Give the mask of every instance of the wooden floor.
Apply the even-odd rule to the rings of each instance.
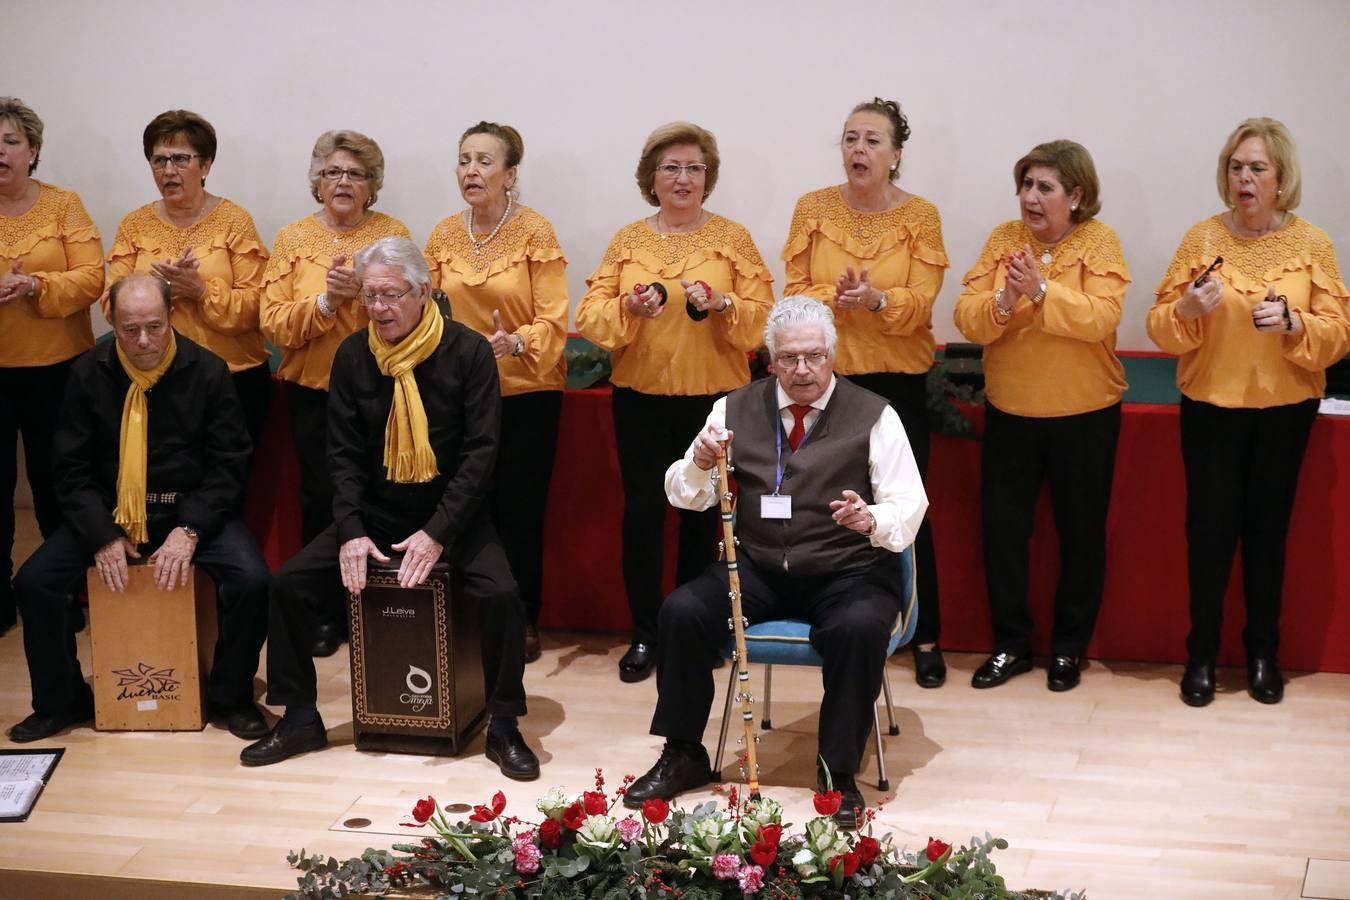
[[[1241,671],[1220,671],[1221,693],[1208,709],[1189,709],[1177,699],[1178,667],[1093,661],[1075,692],[1050,694],[1041,668],[992,691],[968,687],[978,656],[952,655],[950,683],[935,692],[914,687],[909,656],[903,653],[889,664],[902,734],[884,743],[893,794],[878,821],[902,846],[922,847],[930,834],[956,844],[985,830],[1007,838],[1012,847],[995,858],[1011,887],[1086,888],[1092,898],[1299,898],[1313,858],[1324,898],[1350,895],[1350,676],[1293,673],[1283,704],[1262,707],[1243,693]],[[545,634],[545,656],[526,670],[530,710],[522,728],[544,762],[542,780],[528,786],[505,781],[481,755],[482,738],[460,759],[358,753],[353,749],[346,655],[320,661],[319,704],[334,743],[329,749],[258,770],[238,766],[240,742],[219,728],[177,734],[69,732],[42,745],[65,746],[67,753],[28,823],[0,825],[0,897],[180,897],[270,897],[295,887],[284,857],[292,849],[344,856],[410,836],[395,824],[418,797],[433,793],[442,803],[481,803],[501,786],[510,811],[530,819],[535,799],[554,784],[573,792],[591,787],[596,766],[615,785],[624,774],[644,772],[657,755],[658,741],[646,733],[655,694],[654,682],[624,686],[615,676],[623,646],[614,635]],[[798,824],[807,819],[814,764],[818,671],[781,669],[775,673],[774,729],[760,742],[764,785]],[[0,721],[6,728],[30,711],[20,631],[0,638]],[[869,751],[862,778],[866,799],[875,803],[876,760]],[[362,834],[342,830],[342,821],[358,814],[374,821]],[[32,547],[31,525],[21,528],[20,558]],[[714,745],[720,704],[706,738]],[[88,659],[87,633],[80,636],[81,657]]]

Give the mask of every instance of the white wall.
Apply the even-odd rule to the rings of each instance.
[[[615,229],[649,212],[631,178],[642,142],[654,125],[689,118],[717,134],[723,159],[720,185],[708,206],[748,226],[782,286],[781,248],[794,201],[802,192],[841,180],[837,135],[851,105],[876,94],[900,100],[913,129],[900,184],[939,205],[952,267],[933,318],[939,341],[959,339],[950,318],[959,283],[993,225],[1017,214],[1009,170],[1017,157],[1042,140],[1073,137],[1093,152],[1103,184],[1103,221],[1118,229],[1134,278],[1120,332],[1122,349],[1153,349],[1142,324],[1153,292],[1185,227],[1219,208],[1214,185],[1217,152],[1229,131],[1247,115],[1282,118],[1300,144],[1305,181],[1302,215],[1331,233],[1343,266],[1350,266],[1350,117],[1348,111],[1350,4],[1341,0],[1143,0],[1121,5],[1086,0],[877,2],[681,0],[663,3],[573,2],[260,2],[44,0],[8,11],[0,93],[21,96],[45,119],[47,135],[38,177],[79,191],[109,244],[121,215],[156,196],[139,144],[144,123],[166,108],[190,107],[213,121],[221,141],[209,188],[249,208],[268,243],[280,226],[314,210],[306,180],[309,150],[321,131],[345,126],[371,134],[387,154],[387,176],[377,208],[405,220],[419,243],[440,218],[462,207],[453,178],[454,141],[466,126],[484,117],[512,124],[524,134],[523,199],[552,219],[569,259],[573,306]]]

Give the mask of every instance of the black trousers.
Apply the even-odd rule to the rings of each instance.
[[[41,716],[59,715],[88,695],[76,651],[75,633],[71,623],[71,596],[80,590],[93,559],[68,526],[62,525],[46,540],[20,570],[13,583],[24,623],[23,637],[32,690],[32,709]],[[255,539],[238,519],[228,521],[218,534],[200,539],[192,563],[210,575],[217,588],[218,635],[207,690],[208,701],[220,707],[235,707],[253,703],[253,682],[265,636],[269,573]],[[151,510],[149,541],[138,549],[145,559],[178,523],[175,514],[157,515]]]
[[[502,415],[493,504],[497,529],[518,588],[527,622],[537,623],[541,609],[544,526],[549,489],[557,447],[563,396],[562,391],[540,391],[502,397]]]
[[[887,399],[899,417],[905,430],[921,476],[926,478],[930,454],[930,424],[927,406],[927,374],[893,373],[873,373],[847,376],[851,381]],[[912,644],[938,643],[940,634],[940,610],[937,565],[930,518],[926,515],[917,534],[914,545],[918,599],[918,620]],[[930,496],[930,514],[934,505]]]
[[[35,515],[42,537],[49,537],[61,523],[61,514],[54,488],[52,437],[62,403],[67,375],[74,359],[46,366],[0,368],[0,447],[0,547],[3,551],[4,572],[0,576],[0,624],[11,618],[16,608],[12,586],[15,521],[14,495],[17,484],[17,446],[21,435],[24,444],[26,475],[33,499]]]
[[[1261,409],[1224,408],[1182,397],[1180,412],[1181,443],[1187,490],[1186,528],[1188,551],[1191,628],[1186,645],[1190,660],[1210,663],[1218,655],[1224,599],[1237,546],[1241,540],[1244,597],[1247,617],[1243,638],[1248,658],[1273,658],[1277,655],[1286,545],[1300,468],[1318,407],[1318,400]]]
[[[524,628],[523,612],[506,558],[488,516],[481,515],[465,529],[459,541],[444,550],[442,559],[451,565],[452,578],[465,597],[480,604],[482,615],[482,656],[488,713],[499,716],[520,716],[526,713],[523,650]],[[273,574],[267,639],[268,704],[290,706],[313,704],[316,699],[316,673],[310,651],[317,623],[314,596],[344,596],[338,562],[337,526],[330,526]],[[371,539],[389,556],[389,545],[409,537],[405,535],[371,535]]]
[[[997,650],[1018,654],[1031,653],[1033,624],[1028,607],[1028,556],[1036,503],[1043,481],[1048,479],[1060,551],[1060,575],[1055,596],[1051,654],[1081,656],[1090,640],[1100,606],[1105,579],[1106,525],[1121,418],[1121,404],[1078,415],[1042,418],[1011,415],[987,403],[982,450],[982,535],[986,580]]]
[[[328,391],[307,387],[288,380],[285,384],[294,447],[299,466],[301,523],[302,543],[309,544],[332,523],[332,487],[326,448]]]
[[[232,381],[244,411],[246,425],[252,444],[252,453],[250,457],[250,469],[256,457],[261,441],[272,397],[273,383],[270,367],[266,362],[261,365],[239,371],[232,374]]]
[[[627,598],[634,625],[633,641],[653,644],[657,639],[657,616],[661,604],[664,557],[664,524],[668,505],[664,489],[664,473],[671,463],[682,457],[705,422],[717,396],[654,396],[618,386],[613,388],[612,406],[619,467],[624,494],[622,529],[622,569]],[[715,557],[719,521],[716,509],[699,512],[680,510],[676,585],[693,580]]]
[[[813,576],[790,575],[771,567],[760,567],[743,555],[737,558],[743,611],[750,624],[788,616],[811,622],[810,642],[823,658],[824,696],[820,706],[819,753],[833,773],[857,773],[873,722],[873,706],[880,691],[889,637],[902,603],[899,558],[865,568]],[[708,566],[702,575],[676,589],[661,606],[657,676],[658,700],[651,727],[651,734],[690,741],[701,741],[715,693],[712,664],[720,648],[730,637],[729,581],[726,566],[721,561]]]

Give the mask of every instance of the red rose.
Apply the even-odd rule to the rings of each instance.
[[[668,802],[660,797],[650,799],[644,802],[642,808],[643,817],[651,824],[659,824],[665,820],[669,815],[670,809]]]
[[[749,854],[753,862],[762,867],[767,869],[776,859],[778,851],[778,845],[775,843],[770,844],[761,840],[753,845]]]
[[[436,803],[433,797],[429,796],[424,799],[417,801],[412,810],[412,815],[418,823],[426,823],[435,812],[436,808]]]
[[[551,818],[546,818],[540,826],[538,832],[539,844],[546,849],[557,849],[561,841],[561,826],[559,822]]]
[[[822,816],[831,816],[839,810],[842,800],[841,792],[836,790],[816,794],[813,800],[816,812]]]
[[[569,829],[574,831],[579,829],[587,817],[581,802],[576,802],[569,806],[563,813],[562,824]]]
[[[587,791],[583,793],[583,805],[587,815],[602,815],[608,810],[608,804],[606,796],[602,791]]]
[[[759,826],[758,831],[758,837],[759,841],[776,845],[780,842],[783,829],[781,824],[773,823]]]
[[[838,872],[837,866],[842,866],[843,876],[850,877],[857,871],[860,861],[856,850],[840,855],[836,855],[830,860],[828,868],[832,872]]]
[[[869,866],[879,858],[881,850],[879,842],[874,838],[870,836],[863,836],[859,838],[855,849],[863,866]]]
[[[492,821],[505,809],[506,801],[503,793],[499,790],[491,800],[491,808],[481,805],[475,806],[473,813],[470,817],[471,821],[480,822]]]
[[[927,857],[930,862],[936,861],[951,849],[950,845],[930,836],[927,847],[926,853]]]

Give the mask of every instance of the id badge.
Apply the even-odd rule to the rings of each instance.
[[[761,519],[790,519],[792,514],[791,507],[791,495],[761,495]]]

